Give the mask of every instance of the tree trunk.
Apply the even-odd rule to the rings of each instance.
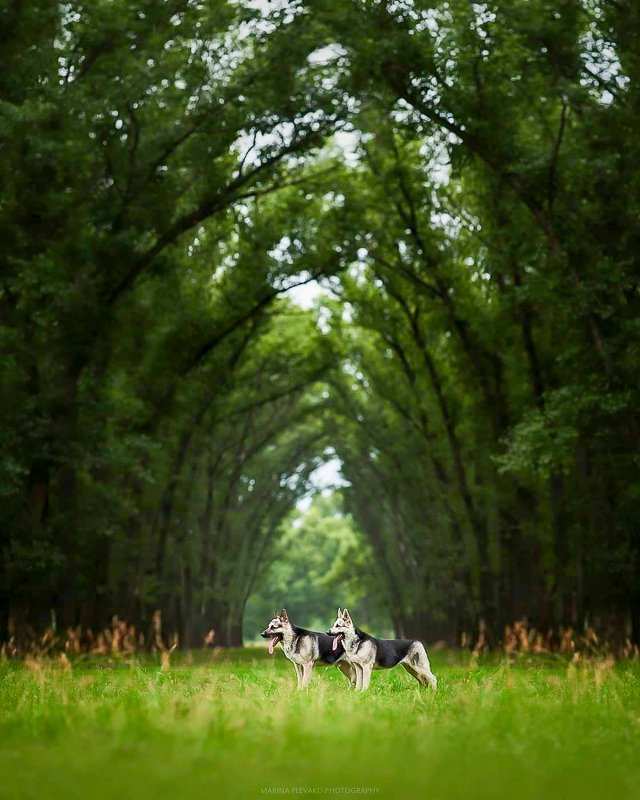
[[[555,558],[555,616],[557,625],[568,626],[571,622],[571,606],[569,580],[567,573],[569,562],[568,529],[564,476],[560,473],[553,473],[550,478],[550,492],[553,523],[553,534]]]

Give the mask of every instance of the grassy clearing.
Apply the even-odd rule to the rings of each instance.
[[[210,653],[180,659],[164,672],[156,662],[74,664],[73,671],[57,666],[0,664],[0,794],[12,800],[72,798],[160,798],[306,796],[367,796],[344,789],[373,789],[372,797],[491,798],[640,797],[640,666],[636,663],[569,666],[564,662],[523,662],[510,667],[498,662],[473,667],[462,663],[460,654],[440,653],[431,659],[441,685],[437,693],[421,690],[402,670],[374,674],[370,693],[354,695],[337,669],[317,671],[309,692],[294,691],[294,670],[279,652],[274,659],[265,658],[264,650],[250,648],[213,658]]]

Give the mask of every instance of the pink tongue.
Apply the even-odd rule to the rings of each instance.
[[[271,637],[269,643],[269,654],[272,655],[274,654],[275,647],[277,643],[278,639],[277,637]]]
[[[342,638],[342,635],[339,635],[335,636],[333,641],[332,648],[334,650],[336,650]]]

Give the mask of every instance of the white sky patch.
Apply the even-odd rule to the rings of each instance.
[[[344,302],[342,306],[342,319],[344,322],[351,323],[354,317],[354,309],[353,305],[349,302]]]
[[[325,329],[330,313],[321,303],[322,298],[335,298],[337,290],[340,284],[339,278],[335,276],[311,281],[302,285],[292,287],[284,293],[290,300],[303,309],[307,310],[317,307],[319,311],[319,319],[318,324],[321,330],[326,333],[329,328]]]
[[[623,74],[621,65],[614,43],[605,38],[598,22],[592,21],[590,28],[581,40],[582,49],[581,56],[585,69],[580,83],[589,89],[602,105],[610,105],[614,99],[614,94],[603,85],[609,83],[613,91],[619,91],[624,90],[629,82],[629,77]],[[599,0],[584,0],[585,4],[597,21],[601,20],[604,15]]]
[[[297,305],[306,310],[313,308],[318,298],[328,294],[324,288],[315,280],[304,285],[298,286],[290,289],[286,292],[286,296]]]
[[[330,323],[332,315],[329,309],[325,306],[320,306],[317,318],[317,326],[322,333],[326,335],[330,332],[331,328]]]
[[[310,482],[313,488],[310,493],[301,498],[296,504],[297,509],[301,511],[307,510],[311,504],[313,499],[313,494],[319,492],[326,493],[330,493],[337,488],[351,485],[344,477],[341,472],[342,464],[341,460],[335,455],[330,454],[336,452],[332,450],[327,452],[330,457],[313,472],[310,477]]]
[[[308,57],[309,64],[328,64],[346,56],[347,52],[342,46],[336,43],[319,48],[311,53]]]
[[[342,152],[345,163],[350,167],[354,166],[359,162],[360,158],[358,154],[358,149],[359,135],[354,131],[341,130],[336,132],[334,139],[336,145]]]
[[[449,183],[451,171],[451,166],[449,150],[450,145],[456,143],[446,134],[440,131],[428,136],[420,148],[420,154],[425,160],[425,172],[428,176],[429,181],[436,189]]]

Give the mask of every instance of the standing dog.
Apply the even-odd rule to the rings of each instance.
[[[280,643],[285,655],[295,666],[298,684],[298,688],[306,688],[309,683],[313,669],[316,664],[328,666],[335,665],[348,677],[351,685],[355,687],[357,674],[355,668],[344,658],[344,650],[342,646],[336,646],[331,636],[321,633],[302,629],[290,622],[285,608],[279,615],[275,610],[274,617],[265,630],[261,634],[263,638],[269,638],[269,654],[273,655],[276,645]]]
[[[372,669],[388,669],[400,664],[423,686],[430,685],[434,690],[437,686],[437,679],[431,671],[429,660],[424,646],[420,641],[404,639],[380,640],[355,627],[346,608],[342,612],[339,608],[337,618],[327,634],[333,636],[333,646],[336,650],[344,648],[345,657],[356,669],[356,689],[364,691],[369,687]]]

